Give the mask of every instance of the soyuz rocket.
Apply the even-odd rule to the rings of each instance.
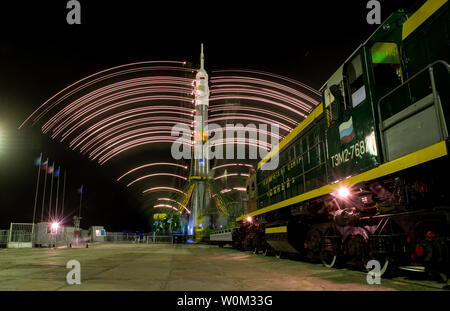
[[[195,105],[194,128],[194,176],[202,177],[203,178],[207,177],[209,172],[208,149],[207,142],[208,144],[208,132],[207,128],[208,122],[209,92],[208,79],[208,75],[204,67],[204,61],[203,44],[201,45],[200,68],[196,74],[195,83]]]
[[[195,99],[194,132],[194,146],[191,176],[195,178],[195,187],[192,194],[192,211],[189,219],[188,234],[192,236],[195,228],[202,228],[209,225],[209,218],[208,214],[211,197],[207,180],[209,175],[208,136],[208,118],[209,98],[208,75],[204,67],[204,61],[203,44],[201,45],[200,68],[196,75],[194,87]]]

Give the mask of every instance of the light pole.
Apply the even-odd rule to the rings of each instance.
[[[63,187],[62,202],[61,219],[65,218],[64,217],[64,207],[65,195],[66,183],[66,179],[67,173],[66,175],[66,170],[64,170],[64,176]]]
[[[77,216],[81,217],[82,200],[83,194],[83,185],[81,185],[81,186],[78,190],[78,191],[80,195],[79,211],[79,215]]]
[[[42,157],[42,152],[37,163],[38,165],[38,173],[37,180],[35,197],[33,214],[32,227],[32,236],[34,239],[34,234],[35,220],[37,204],[38,196],[38,192],[39,186],[40,176]]]
[[[46,166],[45,167],[44,185],[42,201],[42,205],[41,216],[40,221],[43,222],[44,215],[45,201],[46,185],[47,181],[48,165],[48,157],[47,159],[44,163],[42,167]]]

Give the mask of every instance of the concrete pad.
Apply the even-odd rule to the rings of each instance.
[[[252,254],[231,249],[208,245],[120,244],[97,244],[88,248],[30,249],[0,249],[0,290],[12,291],[19,290],[103,291],[167,290],[188,291],[207,290],[222,291],[231,290],[235,291],[258,290],[290,291],[297,290],[309,291],[326,290],[346,291],[413,290],[439,290],[443,285],[428,281],[413,281],[400,277],[393,279],[382,279],[381,285],[367,285],[365,272],[346,269],[327,269],[317,263],[311,263]],[[79,260],[81,267],[81,285],[70,285],[66,283],[66,276],[69,271],[66,267],[67,262],[72,259]]]

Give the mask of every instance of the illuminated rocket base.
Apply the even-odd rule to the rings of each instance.
[[[196,183],[192,197],[192,205],[191,213],[189,219],[189,227],[192,231],[187,233],[190,235],[195,235],[195,229],[199,229],[206,228],[209,224],[210,219],[207,214],[209,210],[210,204],[210,192],[208,186],[205,181],[200,181]]]

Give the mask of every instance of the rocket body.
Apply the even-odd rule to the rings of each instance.
[[[194,159],[192,162],[192,176],[197,177],[195,187],[192,194],[192,211],[189,220],[188,234],[195,234],[195,229],[200,228],[206,228],[209,224],[209,218],[207,214],[209,210],[211,196],[206,178],[209,176],[208,135],[208,118],[209,96],[208,75],[204,67],[204,63],[203,44],[201,50],[201,65],[196,75],[195,84],[195,104],[194,127]]]
[[[194,158],[195,162],[194,169],[194,176],[207,177],[209,173],[208,148],[208,118],[209,96],[208,75],[204,67],[204,61],[203,46],[202,44],[201,53],[201,66],[196,75],[195,84],[195,106],[194,129]]]

